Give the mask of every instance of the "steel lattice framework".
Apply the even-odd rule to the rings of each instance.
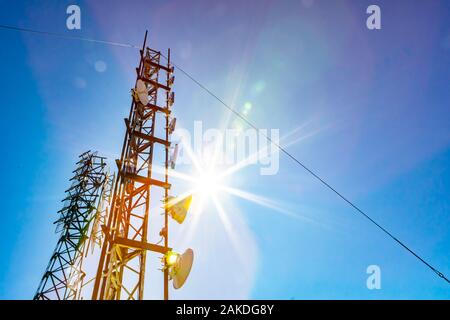
[[[72,271],[69,277],[70,280],[68,293],[65,299],[68,300],[79,300],[83,298],[82,293],[88,283],[93,281],[92,274],[86,274],[84,268],[85,259],[91,254],[93,254],[96,247],[101,247],[104,237],[100,227],[107,219],[109,212],[111,197],[112,186],[114,181],[115,175],[105,170],[105,177],[101,189],[95,212],[89,220],[89,224],[85,227],[85,236],[83,241],[80,246],[79,250],[80,254],[76,257]],[[85,278],[89,278],[87,282]]]
[[[92,223],[88,245],[85,252],[85,256],[89,255],[89,250],[92,254],[97,246],[101,248],[104,240],[104,235],[101,229],[101,225],[106,225],[108,216],[110,209],[111,200],[112,194],[112,188],[114,184],[115,178],[115,174],[111,174],[107,173],[105,179],[100,196],[100,200],[97,207],[95,216]]]
[[[79,156],[80,160],[77,163],[77,167],[74,171],[74,176],[69,181],[73,181],[71,186],[66,192],[67,196],[63,201],[65,206],[59,211],[60,217],[55,223],[57,224],[57,231],[60,235],[57,245],[52,256],[35,295],[34,299],[38,300],[63,299],[78,299],[80,286],[84,277],[84,271],[81,269],[83,257],[83,250],[90,223],[95,215],[97,204],[97,200],[105,180],[105,158],[99,156],[95,153],[88,151]]]
[[[166,208],[164,215],[164,222],[160,234],[163,238],[164,245],[147,243],[150,205],[150,194],[152,187],[162,188],[163,198],[159,200],[167,199],[170,186],[168,182],[169,148],[169,129],[170,109],[174,101],[174,94],[171,90],[174,78],[172,74],[174,69],[170,62],[170,50],[168,50],[166,66],[161,64],[162,53],[146,47],[147,32],[140,54],[140,62],[137,71],[136,86],[139,80],[144,81],[147,92],[148,103],[143,103],[135,94],[132,100],[129,117],[125,119],[126,131],[120,159],[116,161],[118,168],[118,173],[113,192],[111,210],[107,224],[102,227],[105,237],[92,296],[93,299],[143,299],[146,261],[146,254],[147,250],[163,254],[172,249],[168,247],[168,213]],[[163,147],[165,151],[157,154],[165,159],[165,174],[159,180],[152,176],[152,168],[156,146]],[[164,267],[164,298],[168,300],[168,270]],[[165,102],[162,106],[158,106],[158,97]],[[157,137],[157,129],[163,133],[164,137]],[[155,203],[159,199],[151,198]],[[159,124],[157,128],[157,117]]]

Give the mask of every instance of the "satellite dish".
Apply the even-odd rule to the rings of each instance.
[[[168,197],[165,205],[167,209],[170,216],[176,221],[180,224],[182,224],[185,219],[186,216],[192,201],[192,195],[190,195],[178,201],[177,201],[176,197],[170,196]]]
[[[173,286],[176,290],[182,287],[190,273],[192,267],[194,256],[193,250],[189,248],[182,254],[178,257],[177,262],[172,268],[171,274],[173,281]]]
[[[137,82],[136,87],[136,93],[138,97],[140,102],[144,105],[147,105],[148,103],[148,90],[144,82],[140,78]]]

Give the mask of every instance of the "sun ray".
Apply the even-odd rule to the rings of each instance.
[[[202,171],[202,167],[200,163],[199,159],[194,153],[190,145],[191,144],[185,143],[184,139],[182,139],[181,142],[183,150],[187,155],[194,165],[197,171],[200,172]]]
[[[191,211],[192,221],[189,228],[188,227],[187,233],[184,240],[182,241],[185,243],[189,243],[193,237],[193,236],[196,232],[198,224],[203,213],[205,202],[203,198],[194,198],[191,207]]]
[[[265,155],[270,146],[270,155],[277,151],[276,146],[272,143],[268,142],[268,144],[263,148],[261,148],[241,161],[225,170],[222,174],[222,176],[227,176],[232,174],[252,164],[257,160],[260,155]],[[309,125],[310,121],[309,121],[295,128],[290,132],[280,138],[279,145],[283,144],[284,147],[292,145],[307,138],[309,138],[315,135],[321,131],[321,129],[316,130],[311,134],[307,134],[297,138],[290,142],[283,142],[291,137],[296,133],[300,131],[304,128]]]
[[[321,227],[331,230],[334,229],[330,223],[320,222],[315,219],[306,216],[292,211],[282,207],[280,204],[272,200],[262,196],[238,189],[225,186],[222,186],[221,189],[226,192],[230,194],[268,208],[278,212],[290,218],[314,224]]]
[[[187,181],[191,182],[195,182],[195,179],[191,176],[187,174],[171,169],[168,172],[169,177],[178,178]],[[165,169],[164,167],[153,164],[152,169],[155,173],[164,174],[165,174]]]
[[[194,194],[195,192],[196,191],[191,189],[171,199],[166,203],[168,207],[172,206],[177,203]]]
[[[274,201],[262,196],[254,194],[249,192],[234,188],[223,186],[221,189],[228,193],[257,204],[277,211],[278,212],[282,213],[287,216],[296,219],[306,220],[312,222],[310,218],[303,216],[281,207],[279,204]]]
[[[220,219],[223,225],[227,235],[228,236],[235,251],[238,255],[240,262],[244,264],[246,261],[245,251],[241,250],[242,247],[239,242],[236,233],[234,232],[232,224],[230,220],[229,221],[229,216],[225,211],[222,205],[219,201],[216,196],[213,196],[212,199]]]

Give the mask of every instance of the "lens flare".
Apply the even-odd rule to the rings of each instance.
[[[218,191],[222,188],[222,180],[220,177],[219,173],[214,170],[208,170],[200,173],[197,178],[196,176],[195,183],[195,192],[199,195],[204,198],[209,198],[209,197],[217,195]]]
[[[251,154],[246,158],[233,165],[225,166],[221,165],[220,162],[222,149],[220,148],[221,144],[211,145],[197,153],[192,150],[191,145],[183,140],[181,140],[181,147],[193,165],[193,171],[189,173],[182,173],[173,169],[169,171],[169,176],[188,182],[191,186],[187,192],[177,197],[178,199],[192,195],[193,204],[191,209],[193,220],[189,227],[186,237],[189,239],[196,231],[199,220],[203,214],[216,214],[230,241],[231,247],[235,250],[239,257],[245,261],[245,251],[238,244],[238,234],[235,233],[235,228],[232,224],[232,219],[227,209],[233,207],[229,202],[225,207],[223,201],[229,201],[227,196],[231,196],[246,200],[261,206],[272,209],[278,213],[280,213],[287,217],[305,222],[314,222],[306,216],[288,210],[274,201],[246,191],[238,189],[228,185],[231,180],[231,176],[236,174],[240,171],[249,166],[257,157],[274,151],[273,147],[269,149],[269,145],[259,146],[255,153]],[[303,134],[292,141],[293,135],[297,135],[306,124],[294,130],[280,139],[288,145],[295,144],[317,133]],[[174,259],[173,262],[176,263],[177,256],[173,257],[169,256],[167,258]],[[156,166],[162,173],[165,168],[160,168]],[[247,109],[252,108],[248,104]],[[291,140],[286,142],[288,138]]]
[[[173,266],[177,263],[179,256],[179,254],[174,252],[168,252],[166,255],[165,260],[166,258],[166,264],[169,266]]]

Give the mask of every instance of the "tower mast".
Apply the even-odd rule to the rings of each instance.
[[[125,119],[126,130],[120,159],[116,160],[118,171],[113,192],[111,208],[107,224],[102,227],[105,237],[102,249],[93,291],[92,299],[122,299],[131,300],[144,298],[144,286],[147,249],[164,255],[171,250],[168,245],[168,211],[164,209],[164,222],[160,234],[164,240],[164,246],[148,242],[148,231],[150,207],[151,202],[158,203],[167,199],[169,190],[171,186],[168,181],[169,149],[170,145],[169,136],[169,119],[171,112],[170,108],[174,101],[174,94],[172,90],[174,69],[170,63],[170,50],[166,66],[161,63],[161,52],[146,47],[147,35],[146,31],[143,47],[140,51],[140,60],[138,68],[136,68],[137,76],[129,117]],[[164,178],[156,179],[152,169],[155,155],[164,156],[165,168]],[[168,285],[169,275],[165,265],[164,270],[164,298],[168,300]],[[159,199],[155,196],[151,196],[151,190],[155,187],[163,190]],[[139,85],[145,85],[145,94],[137,92]],[[166,73],[165,83],[160,82],[160,73]],[[157,149],[161,147],[165,149],[164,153],[158,153]],[[162,106],[158,105],[158,99],[164,99]],[[158,128],[157,124],[166,124]]]
[[[60,215],[59,219],[55,222],[57,225],[57,231],[60,235],[57,245],[54,251],[34,297],[35,300],[46,300],[55,299],[59,300],[68,299],[76,299],[79,293],[80,286],[84,277],[84,273],[82,267],[84,250],[90,223],[95,214],[98,196],[105,179],[105,158],[97,156],[98,155],[89,151],[79,155],[80,159],[77,163],[78,167],[74,171],[75,177],[71,178],[72,184],[70,188],[66,191],[67,196],[63,201],[65,206],[59,211]]]

